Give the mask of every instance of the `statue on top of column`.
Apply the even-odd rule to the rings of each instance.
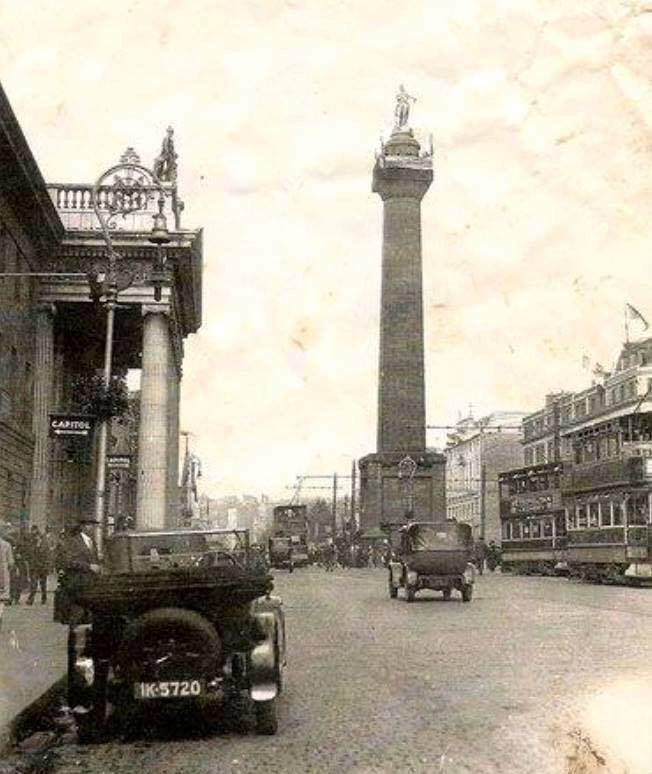
[[[153,169],[154,175],[162,182],[176,182],[177,176],[177,154],[174,148],[174,142],[173,137],[174,131],[172,127],[168,127],[165,138],[162,143],[161,152],[154,162]]]
[[[410,103],[416,102],[416,98],[408,94],[405,90],[403,84],[401,84],[396,96],[394,131],[400,131],[406,127],[409,119]]]

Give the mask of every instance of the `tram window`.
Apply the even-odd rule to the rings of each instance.
[[[647,522],[647,498],[644,496],[631,496],[627,503],[627,511],[628,523],[632,525],[645,525]]]
[[[588,526],[594,528],[599,526],[599,507],[597,502],[592,502],[588,504]]]
[[[585,462],[592,462],[596,460],[596,443],[593,441],[587,441],[584,446],[584,451],[583,458]]]
[[[604,500],[600,502],[600,527],[607,527],[611,526],[612,514],[612,503],[608,500]]]
[[[518,522],[513,522],[511,526],[512,526],[512,539],[517,540],[521,538],[521,524]]]
[[[529,539],[530,535],[530,525],[527,521],[522,524],[522,533],[523,539]]]
[[[613,513],[612,524],[615,526],[619,526],[623,524],[623,516],[622,503],[618,502],[613,502]]]
[[[553,525],[551,519],[547,518],[543,520],[543,537],[548,538],[552,537],[553,531]]]
[[[566,509],[565,515],[566,519],[566,526],[567,530],[571,530],[575,528],[576,521],[576,517],[574,509]]]
[[[501,528],[502,535],[502,539],[503,541],[511,539],[510,538],[510,525],[507,521],[502,524],[502,530]]]
[[[585,505],[577,505],[576,510],[577,528],[581,529],[587,527],[587,510]]]

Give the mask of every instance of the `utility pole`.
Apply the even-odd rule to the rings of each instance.
[[[480,503],[480,536],[483,540],[485,539],[486,517],[486,467],[481,456],[480,475]],[[482,448],[481,453],[482,455]]]
[[[355,518],[356,500],[356,461],[353,459],[351,471],[351,485],[350,508],[350,518],[352,529],[357,529],[357,522]]]
[[[334,542],[337,532],[337,495],[338,477],[336,472],[333,475],[332,504],[332,536]]]

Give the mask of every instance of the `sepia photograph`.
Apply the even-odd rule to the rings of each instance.
[[[652,774],[652,217],[652,0],[149,0],[4,0],[0,5],[0,774]]]

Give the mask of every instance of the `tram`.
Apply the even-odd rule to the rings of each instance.
[[[287,566],[292,568],[308,564],[309,559],[307,543],[308,535],[308,527],[307,506],[296,504],[274,506],[272,532],[269,543],[270,563],[274,566]]]
[[[559,462],[533,466],[509,471],[499,475],[500,509],[502,540],[501,566],[503,573],[552,575],[567,573],[566,552],[566,522],[560,489],[563,463]]]
[[[622,416],[568,433],[572,453],[569,459],[505,472],[499,476],[502,540],[502,571],[522,574],[566,574],[570,577],[601,582],[628,582],[634,585],[652,581],[652,412]]]

